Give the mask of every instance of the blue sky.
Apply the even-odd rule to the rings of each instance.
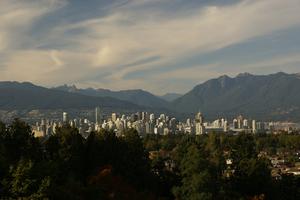
[[[185,93],[196,85],[205,81],[225,74],[233,76],[243,72],[248,72],[256,74],[267,74],[282,71],[290,73],[300,73],[300,0],[294,0],[116,0],[0,0],[0,80],[30,81],[34,83],[49,87],[56,86],[62,84],[75,84],[80,87],[87,87],[106,88],[116,90],[141,88],[157,94],[172,92]]]

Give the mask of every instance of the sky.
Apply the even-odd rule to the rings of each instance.
[[[169,92],[185,93],[190,90],[196,85],[210,79],[226,74],[232,76],[245,72],[256,74],[267,74],[279,72],[300,73],[300,0],[295,0],[0,0],[0,81],[28,81],[43,86],[50,87],[66,84],[74,84],[78,87],[84,88],[89,87],[117,90],[128,89],[144,89],[156,94],[163,94]]]

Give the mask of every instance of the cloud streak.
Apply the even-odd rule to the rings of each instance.
[[[35,25],[39,20],[48,24],[47,17],[59,11],[63,12],[73,1],[44,0],[35,5],[31,0],[21,1],[11,1],[5,0],[0,2],[0,55],[4,59],[0,63],[1,79],[25,80],[47,85],[67,83],[74,83],[85,86],[108,87],[114,89],[137,88],[145,88],[157,93],[162,90],[152,81],[159,79],[162,84],[169,85],[165,90],[175,90],[177,86],[171,86],[179,77],[183,79],[197,79],[197,73],[204,71],[199,79],[209,78],[221,74],[215,70],[216,66],[211,69],[188,63],[189,57],[214,53],[230,46],[235,45],[264,36],[271,35],[279,31],[300,27],[300,2],[296,0],[272,0],[246,0],[231,4],[217,5],[200,5],[188,10],[182,9],[184,4],[180,1],[172,3],[179,4],[175,13],[167,11],[162,4],[167,2],[169,6],[172,1],[141,1],[115,2],[106,15],[100,16],[95,13],[93,17],[71,23],[63,21],[53,24],[50,29],[43,30],[43,39],[38,39],[29,33],[40,30]],[[138,73],[142,75],[131,79],[124,78],[133,73]],[[171,67],[184,60],[187,65],[178,67]],[[245,68],[240,71],[246,71],[252,63],[245,63]],[[192,82],[184,83],[185,87],[193,87]],[[147,75],[147,70],[155,71],[154,75]],[[222,60],[217,60],[218,66],[222,67]],[[68,73],[67,78],[64,73]]]

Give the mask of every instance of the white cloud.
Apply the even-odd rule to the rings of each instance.
[[[211,7],[202,8],[188,15],[179,15],[179,18],[171,18],[167,16],[164,18],[157,17],[149,13],[145,13],[141,10],[135,11],[131,5],[129,9],[123,7],[105,18],[88,20],[71,26],[66,29],[85,29],[84,35],[80,35],[75,39],[81,41],[80,44],[84,49],[89,49],[93,47],[95,51],[95,65],[101,67],[105,66],[112,67],[118,66],[130,63],[153,56],[161,56],[161,64],[175,62],[189,55],[213,51],[234,44],[259,36],[270,34],[275,31],[285,29],[300,24],[300,15],[298,11],[300,8],[299,0],[291,0],[285,1],[277,0],[269,1],[265,0],[254,1],[252,0],[229,6]],[[151,67],[156,67],[151,64],[149,65],[140,66],[140,69]],[[126,69],[121,69],[121,72],[128,71],[133,71]],[[160,66],[158,62],[154,65]]]
[[[277,31],[300,25],[300,0],[246,0],[236,4],[219,6],[211,6],[195,8],[188,13],[184,10],[179,10],[171,14],[159,9],[142,9],[149,3],[153,4],[161,2],[145,0],[131,1],[127,4],[118,8],[114,7],[106,17],[96,17],[70,24],[60,25],[48,30],[44,37],[43,41],[35,42],[35,38],[29,34],[35,22],[42,17],[66,5],[66,1],[55,0],[29,1],[5,0],[0,2],[0,54],[5,52],[5,62],[0,63],[3,69],[0,75],[0,79],[28,80],[43,84],[64,83],[80,83],[81,85],[106,86],[113,89],[141,87],[155,91],[159,91],[159,86],[150,86],[153,77],[136,78],[128,80],[123,77],[133,72],[149,69],[157,69],[157,76],[162,78],[158,81],[163,81],[163,76],[167,79],[182,77],[188,78],[191,76],[196,79],[195,70],[201,71],[202,67],[186,69],[182,68],[161,75],[158,69],[162,66],[170,66],[191,56],[215,51],[225,47],[243,42],[256,37],[268,35]],[[46,46],[53,44],[63,44],[66,45],[57,49],[42,50],[36,49],[41,43]],[[103,72],[108,73],[104,80],[88,80],[93,74]],[[213,70],[205,69],[203,76],[209,77],[218,73]],[[147,62],[140,62],[153,57],[160,58]],[[31,45],[23,49],[24,43],[28,44],[29,40]]]
[[[22,1],[16,0],[2,0],[0,3],[0,47],[0,51],[9,51],[9,50],[21,48],[23,44],[33,39],[30,36],[30,31],[39,31],[31,29],[35,22],[43,16],[56,10],[66,5],[66,1],[62,0],[41,0],[37,1],[23,0]]]

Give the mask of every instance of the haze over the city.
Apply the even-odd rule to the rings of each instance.
[[[267,74],[280,71],[291,73],[298,73],[300,61],[300,0],[294,0],[161,0],[38,0],[0,0],[0,80],[30,81],[40,85],[50,87],[65,84],[75,84],[80,87],[98,87],[116,90],[142,88],[157,94],[169,92],[185,93],[197,84],[223,74],[235,75],[241,72],[248,72],[256,74]]]

